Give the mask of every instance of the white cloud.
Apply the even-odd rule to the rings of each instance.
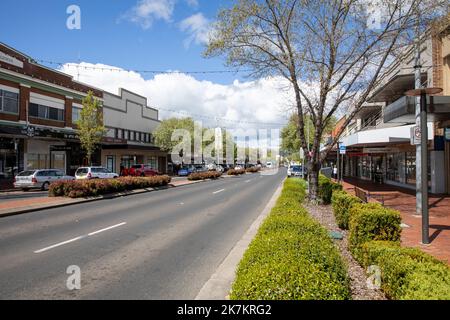
[[[199,6],[199,4],[198,0],[186,0],[187,4],[191,7],[194,7],[195,8]]]
[[[286,89],[286,82],[280,78],[265,78],[254,81],[242,82],[236,80],[231,84],[225,85],[203,80],[198,80],[189,75],[180,73],[170,74],[157,74],[151,79],[146,80],[138,73],[126,71],[121,72],[89,69],[89,67],[117,68],[100,64],[81,63],[78,68],[79,74],[79,81],[84,82],[113,93],[117,94],[119,86],[147,97],[149,105],[160,110],[160,117],[164,118],[176,116],[180,117],[190,115],[195,119],[202,120],[207,127],[219,125],[229,128],[262,128],[269,129],[277,126],[261,124],[265,123],[286,123],[288,115],[287,109],[291,103],[291,94]],[[77,77],[77,69],[74,64],[62,66],[62,71]],[[246,122],[257,122],[261,125],[251,124]],[[174,109],[177,113],[166,111]],[[216,122],[215,117],[219,118]]]
[[[139,0],[136,5],[123,15],[122,18],[130,21],[139,25],[144,29],[149,29],[152,25],[155,20],[163,20],[167,22],[171,21],[175,6],[176,0]]]
[[[209,20],[201,13],[197,13],[181,21],[179,26],[181,31],[189,33],[189,37],[184,41],[185,47],[189,47],[192,42],[194,42],[197,44],[205,44],[208,42],[210,33],[212,29],[210,20]]]

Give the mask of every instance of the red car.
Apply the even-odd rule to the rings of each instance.
[[[154,176],[159,175],[159,172],[155,169],[153,169],[150,165],[138,164],[137,165],[133,165],[129,170],[129,175],[132,176],[140,176],[144,177],[145,176]]]

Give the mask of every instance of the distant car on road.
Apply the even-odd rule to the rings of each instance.
[[[154,176],[159,175],[159,172],[155,169],[150,166],[151,165],[138,164],[132,166],[129,171],[129,175],[134,176],[139,176],[143,177],[148,176]]]
[[[287,176],[290,177],[297,177],[302,176],[303,172],[303,169],[301,165],[292,165],[288,168],[287,172]],[[305,173],[306,175],[306,170]]]
[[[191,173],[195,172],[196,170],[196,168],[192,165],[184,165],[177,171],[178,176],[187,176]]]
[[[266,167],[270,169],[274,167],[273,163],[271,162],[267,162],[266,165]]]
[[[72,176],[65,175],[61,170],[55,169],[40,169],[38,170],[28,170],[21,172],[15,177],[14,186],[15,188],[19,188],[25,191],[34,188],[38,188],[42,190],[48,190],[49,186],[52,182],[63,180],[72,180],[76,179]]]
[[[240,170],[244,169],[244,166],[239,164],[237,164],[234,168],[234,170]]]
[[[118,174],[110,171],[106,168],[102,167],[81,167],[76,170],[75,174],[75,178],[78,180],[100,179],[109,179],[118,178],[119,176]]]

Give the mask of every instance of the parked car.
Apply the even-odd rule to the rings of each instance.
[[[244,166],[239,164],[235,165],[234,169],[236,170],[240,170],[244,169]]]
[[[195,165],[195,169],[194,172],[204,172],[208,171],[208,170],[207,166],[199,164],[197,165]]]
[[[42,190],[48,190],[50,183],[61,180],[72,180],[76,179],[72,176],[65,175],[61,170],[55,169],[40,169],[38,170],[28,170],[21,172],[15,177],[14,184],[14,188],[19,188],[26,191],[33,188],[38,188]]]
[[[266,165],[266,167],[270,169],[273,168],[274,168],[274,166],[272,162],[267,162]]]
[[[301,165],[290,165],[287,171],[287,176],[289,177],[293,177],[302,176],[303,172],[303,169]]]
[[[138,164],[137,165],[133,165],[129,170],[129,175],[134,176],[139,176],[143,177],[148,176],[154,176],[159,175],[159,172],[155,169],[150,166],[151,165]]]
[[[108,179],[117,178],[120,176],[116,173],[112,172],[106,168],[102,167],[81,167],[76,170],[75,174],[75,178],[78,180],[91,179]]]
[[[192,165],[183,165],[178,171],[178,176],[188,176],[190,173],[195,172],[196,172],[196,168]]]
[[[221,165],[217,165],[215,170],[218,172],[223,173],[224,171],[224,167]]]

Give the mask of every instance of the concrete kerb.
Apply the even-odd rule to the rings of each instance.
[[[218,300],[229,299],[229,295],[233,281],[234,281],[236,269],[250,243],[254,238],[260,226],[275,205],[276,202],[281,193],[284,181],[286,180],[283,180],[278,187],[266,206],[261,213],[252,224],[244,235],[231,250],[226,258],[222,262],[211,277],[203,286],[194,300]]]

